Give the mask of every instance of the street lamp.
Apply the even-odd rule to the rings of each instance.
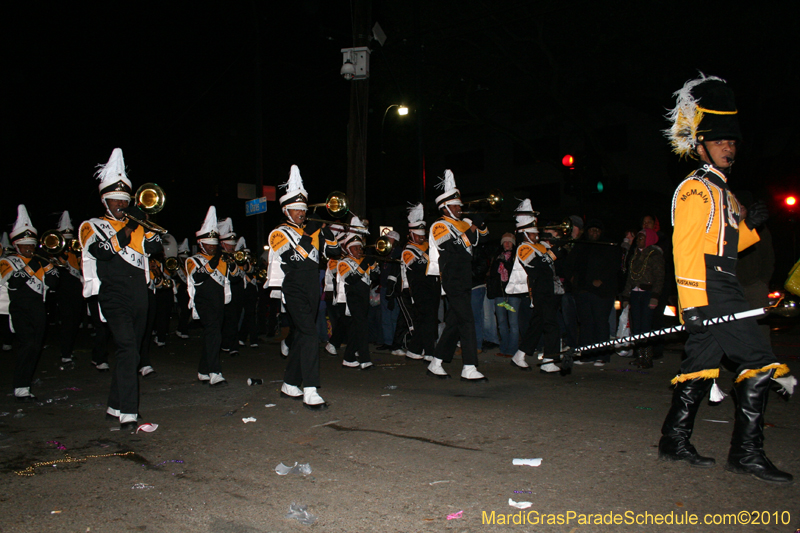
[[[387,114],[390,109],[397,107],[397,111],[398,115],[402,116],[406,116],[410,110],[407,106],[400,104],[391,104],[386,108],[382,118],[381,129],[381,155],[385,154],[383,140],[383,130]]]

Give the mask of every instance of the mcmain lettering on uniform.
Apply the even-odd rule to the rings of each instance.
[[[692,196],[699,196],[703,199],[704,203],[708,203],[709,201],[708,195],[704,191],[695,189],[691,189],[689,192],[685,193],[680,197],[682,201],[688,200],[687,199]]]

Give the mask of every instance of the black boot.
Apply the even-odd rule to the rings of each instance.
[[[761,480],[772,483],[787,484],[792,482],[793,476],[776,468],[766,456],[763,447],[763,439],[764,416],[766,408],[768,395],[774,370],[769,370],[737,383],[734,387],[734,397],[736,402],[735,423],[726,470],[736,473],[745,474],[750,474]]]
[[[659,443],[659,458],[663,460],[678,461],[687,461],[691,466],[700,467],[711,467],[716,463],[713,458],[700,456],[694,447],[689,441],[691,437],[695,418],[700,405],[712,386],[713,380],[695,379],[677,383],[674,390],[671,408],[662,427],[662,437]]]
[[[640,354],[639,367],[643,369],[648,369],[653,367],[653,347],[649,345],[640,348]]]

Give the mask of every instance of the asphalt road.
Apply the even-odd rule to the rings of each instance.
[[[91,368],[88,336],[81,336],[76,370],[59,371],[56,347],[46,347],[37,372],[39,404],[15,404],[10,394],[0,398],[0,532],[121,532],[128,531],[257,532],[454,531],[609,532],[658,531],[681,532],[770,531],[790,533],[800,527],[800,485],[775,486],[723,470],[733,423],[733,403],[730,398],[716,406],[701,407],[692,441],[701,453],[716,457],[718,465],[708,470],[659,461],[656,454],[660,428],[670,402],[669,380],[676,372],[682,355],[677,344],[649,371],[636,371],[616,355],[606,367],[581,366],[568,377],[521,372],[491,351],[482,354],[480,370],[490,378],[488,384],[461,383],[459,359],[445,367],[455,378],[444,382],[425,375],[425,365],[385,353],[372,352],[376,365],[370,372],[342,368],[340,359],[321,354],[323,388],[319,391],[331,406],[324,412],[310,412],[297,402],[278,396],[284,362],[274,341],[223,359],[223,372],[230,386],[213,390],[195,381],[201,341],[198,330],[185,341],[171,336],[168,346],[152,351],[156,374],[140,381],[142,419],[159,426],[153,433],[122,433],[103,416],[111,376]],[[766,450],[778,468],[800,475],[800,401],[783,402],[774,394],[767,412]],[[773,336],[777,354],[800,375],[800,331],[785,330]],[[317,519],[311,526],[286,517],[292,503],[304,505]],[[3,352],[0,365],[6,390],[10,391],[14,352]],[[279,476],[274,467],[308,463],[312,473]],[[514,458],[542,458],[540,467],[512,465]],[[735,516],[749,525],[712,525]],[[729,390],[733,375],[724,370],[719,385]],[[509,505],[509,499],[533,504],[523,511]],[[262,378],[263,385],[247,386],[247,378]],[[674,522],[670,525],[653,524],[660,519]],[[697,525],[679,524],[695,517]]]

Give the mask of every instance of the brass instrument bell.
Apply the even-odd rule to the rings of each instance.
[[[494,189],[489,192],[487,197],[462,203],[465,206],[480,203],[486,203],[491,207],[491,211],[462,211],[462,215],[470,214],[493,213],[498,212],[504,199],[502,191],[498,189]]]
[[[160,212],[163,208],[166,201],[166,196],[162,188],[154,183],[146,183],[138,188],[134,197],[135,201],[135,205],[148,215]],[[126,216],[146,229],[163,235],[168,231],[152,221],[146,220],[141,220],[126,213]]]
[[[349,211],[349,203],[346,194],[340,191],[333,191],[328,196],[325,203],[311,204],[307,206],[313,211],[318,207],[325,207],[329,214],[334,218],[340,218],[346,215]]]
[[[67,241],[61,232],[57,230],[48,230],[41,235],[39,239],[39,246],[49,255],[53,256],[61,254],[67,246]]]
[[[393,244],[388,236],[385,235],[378,238],[375,244],[365,246],[364,248],[374,248],[376,253],[380,256],[385,256],[390,255],[393,249]]]
[[[165,270],[172,274],[176,273],[179,268],[179,263],[177,257],[169,257],[165,259],[164,266]]]

